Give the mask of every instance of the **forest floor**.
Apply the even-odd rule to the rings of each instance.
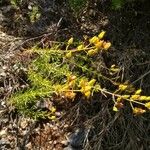
[[[112,53],[110,58],[104,59],[106,65],[114,61],[125,70],[124,78],[129,80],[136,86],[140,86],[146,95],[150,95],[150,8],[150,3],[148,0],[144,3],[129,4],[118,11],[111,9],[109,3],[105,2],[95,5],[91,4],[86,10],[77,15],[79,17],[74,17],[68,10],[64,3],[54,3],[47,8],[45,8],[39,20],[34,23],[29,23],[26,17],[26,7],[16,10],[8,3],[0,6],[0,119],[0,149],[5,150],[35,150],[39,149],[44,150],[78,150],[82,149],[101,150],[112,149],[141,150],[146,150],[150,149],[150,117],[149,112],[140,116],[136,116],[126,113],[117,113],[116,115],[112,115],[109,104],[108,102],[103,102],[102,107],[99,101],[88,105],[83,102],[80,102],[71,107],[59,121],[52,121],[44,120],[36,121],[29,118],[25,118],[17,113],[13,106],[8,105],[8,99],[16,89],[21,89],[25,84],[20,84],[24,75],[20,73],[27,68],[19,68],[18,62],[28,63],[22,54],[27,49],[32,47],[35,42],[41,42],[45,39],[52,41],[62,41],[68,39],[72,36],[75,38],[80,39],[85,35],[92,36],[104,29],[107,33],[106,39],[112,42]],[[90,114],[88,109],[97,109],[98,105],[104,110],[100,110],[96,113]],[[43,9],[45,5],[39,2],[39,4]]]

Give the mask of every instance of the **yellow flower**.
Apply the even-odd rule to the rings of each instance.
[[[96,36],[93,37],[88,41],[92,44],[97,44],[95,43],[99,42],[99,38]]]
[[[76,95],[77,94],[71,91],[69,91],[65,93],[65,97],[69,99],[74,99]]]
[[[51,110],[52,113],[56,112],[56,108],[54,107],[52,107]]]
[[[106,32],[104,31],[102,31],[98,36],[99,39],[102,39],[104,36]]]
[[[92,87],[91,86],[87,86],[82,90],[85,92],[90,91]]]
[[[107,50],[111,47],[111,43],[109,42],[105,42],[103,43],[103,47],[106,51]]]
[[[81,79],[79,83],[79,87],[85,87],[87,84],[87,80],[85,79]]]
[[[120,84],[119,86],[119,90],[123,91],[127,89],[128,85]]]
[[[102,48],[103,42],[105,42],[101,40],[95,44],[95,47],[99,49]]]
[[[69,39],[67,44],[70,45],[73,43],[73,37]]]

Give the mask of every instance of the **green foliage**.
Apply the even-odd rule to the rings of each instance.
[[[85,7],[88,0],[68,0],[69,5],[74,12],[77,13],[81,10],[79,9],[83,9]]]
[[[33,6],[30,12],[28,12],[29,17],[31,22],[33,23],[40,18],[41,14],[39,10],[38,6]]]
[[[117,9],[121,9],[124,5],[124,4],[128,3],[139,2],[144,2],[144,0],[112,0],[112,7],[117,10]]]
[[[118,9],[120,9],[123,5],[125,2],[125,0],[112,0],[112,4],[113,8]]]
[[[11,0],[10,3],[14,6],[16,7],[22,3],[22,0]]]
[[[38,4],[34,3],[36,4],[29,5],[26,12],[28,16],[31,23],[33,23],[39,19],[41,15],[41,12],[40,12]],[[25,1],[19,0],[11,0],[10,2],[12,6],[16,9],[20,9],[21,10],[20,12],[22,13],[24,13],[24,11],[22,12],[22,10],[21,9],[23,9],[21,8],[25,6],[24,5]]]

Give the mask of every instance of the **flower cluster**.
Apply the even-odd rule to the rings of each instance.
[[[81,79],[79,83],[80,90],[83,95],[88,99],[89,99],[91,95],[92,89],[96,81],[97,80],[93,79],[89,81],[86,79]]]
[[[137,115],[142,114],[146,112],[146,109],[150,110],[150,96],[145,96],[141,95],[142,91],[141,89],[135,90],[133,86],[130,84],[126,82],[127,83],[121,84],[117,87],[119,87],[116,93],[119,93],[114,95],[118,98],[116,98],[115,103],[113,109],[114,111],[118,111],[120,109],[124,107],[124,102],[125,100],[129,101],[134,114]],[[136,104],[135,106],[133,105]]]
[[[99,50],[108,50],[110,48],[111,44],[110,42],[107,42],[101,39],[104,37],[105,33],[105,31],[103,31],[97,36],[95,36],[90,39],[89,38],[89,43],[95,47],[93,49],[88,51],[88,55],[90,55],[90,56],[95,54],[99,52]]]
[[[100,51],[103,50],[107,50],[111,47],[111,43],[108,41],[103,40],[103,38],[106,32],[104,31],[103,31],[97,36],[95,36],[91,38],[89,38],[89,44],[85,46],[84,43],[83,43],[79,45],[73,50],[68,50],[69,47],[72,43],[73,45],[73,39],[72,37],[68,40],[66,48],[67,53],[66,54],[66,58],[71,58],[73,53],[80,51],[84,51],[88,54],[86,55],[92,56],[96,54]]]
[[[92,93],[92,90],[96,81],[95,79],[91,79],[89,82],[87,78],[82,78],[77,80],[77,77],[73,75],[69,76],[68,77],[66,83],[63,85],[56,86],[55,90],[59,96],[60,96],[66,99],[74,100],[76,95],[77,95],[77,91],[79,94],[79,92],[83,94],[83,96],[84,96],[88,99],[89,99]]]

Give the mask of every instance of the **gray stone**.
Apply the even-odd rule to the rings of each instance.
[[[62,150],[80,150],[82,149],[77,149],[72,147],[72,145],[71,147],[70,145],[66,147]]]
[[[78,129],[71,135],[69,139],[69,143],[72,147],[77,148],[82,148],[83,144],[86,134],[86,130],[84,129],[80,129],[82,128]]]

